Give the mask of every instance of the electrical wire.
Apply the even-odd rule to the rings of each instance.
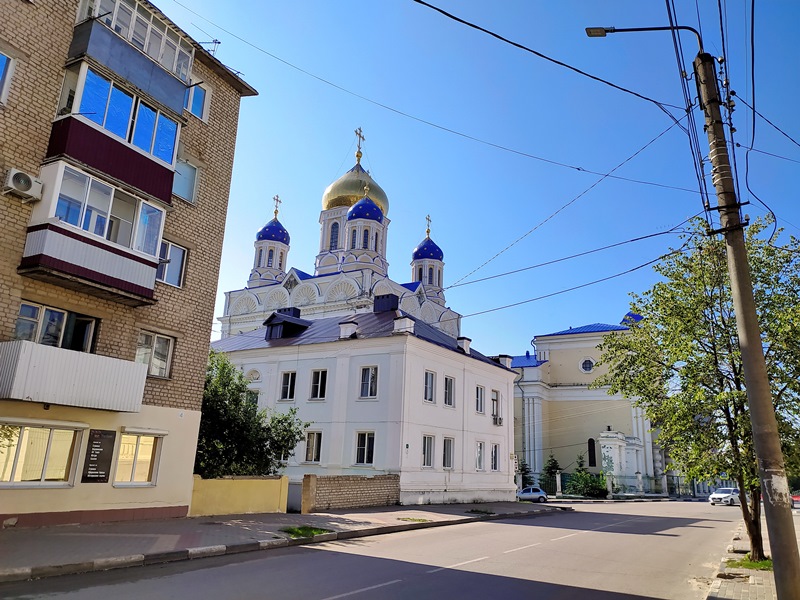
[[[800,147],[800,143],[779,127],[748,103],[741,97],[732,92],[732,93],[736,98],[767,123],[797,146]]]
[[[509,153],[534,160],[584,173],[598,175],[638,184],[677,190],[696,194],[696,190],[659,183],[623,177],[596,171],[539,156],[480,138],[471,135],[433,122],[392,107],[346,88],[287,61],[212,21],[194,10],[179,0],[171,0],[177,5],[255,50],[307,76],[347,94],[401,116],[450,134]]]

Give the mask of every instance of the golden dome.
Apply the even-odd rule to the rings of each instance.
[[[369,197],[381,210],[384,216],[388,215],[389,202],[385,193],[363,168],[360,164],[361,153],[360,151],[356,153],[357,164],[341,177],[327,187],[322,196],[322,209],[327,210],[338,207],[349,207],[353,205],[365,196],[365,186],[369,186]]]

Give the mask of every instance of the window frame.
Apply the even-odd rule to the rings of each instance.
[[[114,470],[112,486],[116,488],[145,487],[155,487],[157,482],[161,453],[166,432],[154,432],[123,427],[115,453]],[[152,450],[149,460],[148,480],[140,481],[135,480],[138,464],[141,458],[140,453],[142,438],[152,439]],[[123,445],[126,437],[131,438],[136,438],[132,463],[130,467],[130,477],[126,480],[120,480],[120,462],[122,458]]]
[[[306,431],[306,439],[305,458],[304,462],[309,463],[321,463],[321,448],[323,436],[323,431]]]
[[[500,395],[499,390],[491,389],[491,417],[500,417]]]
[[[449,408],[455,408],[456,392],[455,388],[456,382],[455,378],[450,376],[444,376],[444,394],[443,405]]]
[[[297,371],[283,371],[281,374],[281,380],[279,396],[279,401],[284,402],[293,402],[295,399]]]
[[[196,81],[192,76],[189,87],[187,85],[184,101],[184,110],[207,124],[210,110],[210,104],[212,92],[210,87],[204,81]],[[202,106],[200,108],[200,115],[195,112],[196,107],[195,103],[198,89],[203,90]]]
[[[197,193],[200,171],[200,167],[185,158],[176,158],[173,179],[173,184],[171,194],[191,204],[196,204],[197,197]],[[181,181],[179,177],[184,179],[189,182],[188,187],[190,192],[189,197],[185,196],[181,187],[179,185],[176,192],[176,181]],[[181,172],[184,166],[192,170],[191,175]]]
[[[339,231],[340,227],[338,222],[333,222],[330,227],[329,240],[329,251],[337,251],[339,248]]]
[[[421,467],[425,469],[432,469],[434,466],[435,436],[427,434],[423,434],[422,439],[422,462]]]
[[[17,61],[14,56],[0,48],[0,59],[4,58],[5,59],[0,65],[0,105],[6,105]]]
[[[485,387],[480,385],[476,385],[476,406],[475,404],[476,413],[485,414]]]
[[[446,470],[450,470],[454,469],[455,445],[455,437],[444,437],[443,440],[442,468]]]
[[[492,442],[490,450],[490,470],[494,472],[499,471],[500,445]]]
[[[363,366],[361,369],[361,377],[359,398],[364,399],[373,399],[377,398],[378,388],[378,367],[374,365],[370,366]]]
[[[475,456],[476,460],[475,465],[475,471],[485,471],[485,441],[476,441],[476,451]]]
[[[434,405],[436,401],[435,397],[436,385],[436,373],[429,370],[424,370],[423,387],[423,401]]]
[[[8,481],[0,471],[0,489],[45,488],[69,488],[74,486],[75,479],[84,432],[88,429],[89,424],[31,419],[3,419],[0,423],[0,427],[14,427],[18,429],[11,464],[11,468],[8,472]],[[29,445],[26,429],[38,429],[49,430],[44,455],[41,460],[40,476],[38,480],[15,480],[20,467],[24,468],[25,463],[19,460],[27,458],[28,450],[22,448]],[[72,432],[72,438],[64,466],[64,479],[46,479],[50,463],[55,431],[64,432]],[[10,444],[5,448],[11,448]]]
[[[91,316],[23,299],[20,304],[15,322],[14,339],[24,340],[53,347],[66,349],[89,353],[93,352],[96,332],[99,319]],[[57,343],[51,344],[43,342],[45,317],[48,312],[61,314],[62,318]],[[75,346],[75,323],[80,320],[88,324],[83,334],[84,338],[80,349]],[[32,338],[20,334],[19,323],[36,323]],[[37,313],[35,317],[22,314],[25,307],[36,309]],[[66,336],[69,329],[69,337]]]
[[[156,271],[156,281],[178,288],[183,288],[185,281],[185,275],[187,259],[189,250],[183,246],[162,238],[160,246],[159,257],[159,264]],[[174,271],[175,265],[173,262],[173,248],[177,248],[183,253],[180,259],[180,264],[177,268],[179,269],[177,284],[164,278]]]
[[[374,465],[375,433],[374,431],[356,431],[355,460],[354,464],[358,466],[370,466]],[[362,443],[362,435],[363,437],[363,446]],[[358,460],[363,457],[362,461]]]
[[[311,385],[309,399],[311,401],[323,401],[326,399],[327,387],[327,369],[315,369],[311,371]]]
[[[593,372],[595,368],[596,364],[595,360],[591,357],[585,355],[579,362],[578,366],[580,371],[585,374],[589,374]],[[590,363],[591,366],[587,369],[585,367],[586,363]]]
[[[171,379],[171,371],[175,348],[176,338],[149,330],[139,330],[136,349],[135,362],[142,364],[147,364],[148,368],[147,377],[163,379]],[[153,365],[156,344],[158,339],[167,340],[169,345],[164,372],[166,374],[153,373],[154,366]],[[139,359],[145,355],[140,355],[140,348],[146,347],[141,345],[141,338],[146,335],[153,336],[152,344],[149,348],[148,358],[147,363]]]

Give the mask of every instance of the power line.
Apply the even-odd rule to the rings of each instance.
[[[476,268],[471,271],[454,282],[453,286],[463,281],[484,267],[552,219],[572,204],[582,197],[607,178],[605,174],[587,188],[574,197],[528,231],[519,237]],[[676,122],[668,127],[627,158],[614,167],[609,173],[612,173],[634,158],[675,126]]]
[[[731,92],[731,95],[735,96],[735,97],[771,126],[797,146],[800,147],[800,143],[783,130],[761,113],[755,109],[754,105],[752,106],[745,101],[742,97],[735,94],[735,92]]]

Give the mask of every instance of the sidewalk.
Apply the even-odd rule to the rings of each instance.
[[[27,579],[154,564],[333,540],[367,536],[430,527],[511,517],[543,515],[569,509],[550,505],[509,502],[482,504],[462,504],[419,506],[397,506],[301,515],[277,513],[139,521],[0,530],[0,582],[18,581]],[[308,538],[292,539],[282,529],[294,526],[308,526],[327,529],[333,532]]]

